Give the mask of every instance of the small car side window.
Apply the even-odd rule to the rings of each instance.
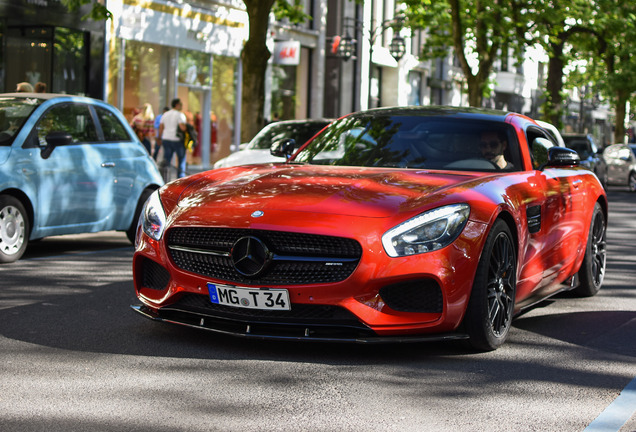
[[[131,139],[125,128],[115,114],[110,111],[96,105],[95,109],[104,135],[104,140],[108,142],[123,141],[130,141]]]
[[[81,104],[74,104],[70,103],[57,105],[47,111],[41,118],[36,126],[38,141],[41,146],[46,146],[46,136],[52,132],[65,132],[71,135],[73,143],[82,143],[95,142],[98,140],[95,126],[88,106]]]

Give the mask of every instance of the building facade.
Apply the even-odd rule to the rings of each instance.
[[[248,15],[242,0],[106,0],[106,5],[114,17],[104,23],[80,19],[87,11],[86,7],[75,14],[68,12],[59,0],[0,0],[0,91],[13,91],[18,82],[45,82],[49,91],[85,95],[105,100],[119,108],[129,120],[147,102],[158,116],[174,98],[180,98],[189,121],[198,129],[200,145],[189,156],[189,164],[205,168],[237,149],[240,142],[241,83],[242,75],[241,49],[248,36]],[[426,32],[406,30],[400,23],[400,3],[396,0],[374,0],[359,2],[344,0],[305,0],[304,9],[310,19],[299,25],[271,18],[267,43],[272,54],[266,78],[266,100],[264,116],[268,119],[336,118],[353,111],[382,106],[431,105],[468,105],[466,81],[454,57],[422,61],[419,56]],[[509,55],[503,55],[494,67],[491,96],[485,102],[486,106],[520,112],[538,118],[546,59],[541,53],[528,52],[520,65]]]
[[[80,18],[88,12],[86,7],[72,14],[61,4],[60,0],[0,0],[0,92],[13,92],[19,82],[28,82],[33,85],[40,82],[45,84],[48,91],[91,96],[100,99],[104,98],[103,86],[105,53],[104,48],[104,22],[84,21]]]

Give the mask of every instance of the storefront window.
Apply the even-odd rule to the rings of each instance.
[[[236,74],[237,62],[237,58],[215,55],[213,58],[213,76],[211,102],[211,135],[210,139],[211,151],[211,161],[215,161],[230,154],[233,140],[234,126],[234,115],[236,103],[236,93],[237,79]]]
[[[54,92],[61,92],[71,94],[86,94],[86,60],[87,56],[86,41],[86,33],[81,31],[58,27],[55,30],[54,48],[53,77],[53,81],[49,88]]]
[[[7,61],[6,80],[5,91],[12,92],[16,90],[16,85],[21,82],[30,82],[34,87],[37,82],[45,82],[50,89],[51,66],[52,62],[53,28],[49,27],[11,27],[6,30],[6,58],[11,60]],[[59,88],[55,91],[65,90],[63,88]]]
[[[153,108],[155,115],[159,114],[169,98],[166,94],[166,86],[162,86],[162,70],[166,70],[166,64],[169,63],[170,52],[169,48],[147,43],[132,41],[125,41],[125,51],[123,112],[130,121],[134,115],[135,111],[148,102]]]
[[[286,66],[274,65],[272,69],[272,102],[271,111],[272,121],[279,120],[284,120],[295,119],[296,93],[296,66]]]
[[[184,84],[198,86],[210,86],[210,55],[206,53],[198,51],[186,50],[179,50],[178,73],[178,80],[180,84]]]
[[[302,119],[307,117],[309,110],[309,77],[311,73],[311,66],[310,61],[312,54],[311,48],[302,47],[300,51],[300,56],[296,65],[282,64],[273,64],[272,69],[270,120],[279,120]]]

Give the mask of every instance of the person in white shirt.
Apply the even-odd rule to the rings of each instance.
[[[171,105],[172,109],[164,113],[161,118],[159,128],[159,133],[157,138],[159,145],[163,147],[164,155],[164,162],[166,166],[170,166],[174,154],[176,153],[178,162],[178,178],[186,176],[186,149],[182,140],[177,134],[178,129],[185,133],[186,127],[186,118],[185,114],[181,112],[182,106],[181,100],[177,98],[172,100]]]

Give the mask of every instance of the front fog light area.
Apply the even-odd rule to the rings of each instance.
[[[165,229],[166,219],[165,213],[159,197],[159,192],[155,191],[149,198],[146,203],[142,212],[141,221],[143,231],[150,237],[157,241],[161,239],[164,229]]]
[[[471,208],[466,204],[453,204],[425,212],[387,231],[382,237],[382,243],[388,255],[392,257],[405,256],[424,253],[440,249],[452,243],[461,232],[467,223]]]

